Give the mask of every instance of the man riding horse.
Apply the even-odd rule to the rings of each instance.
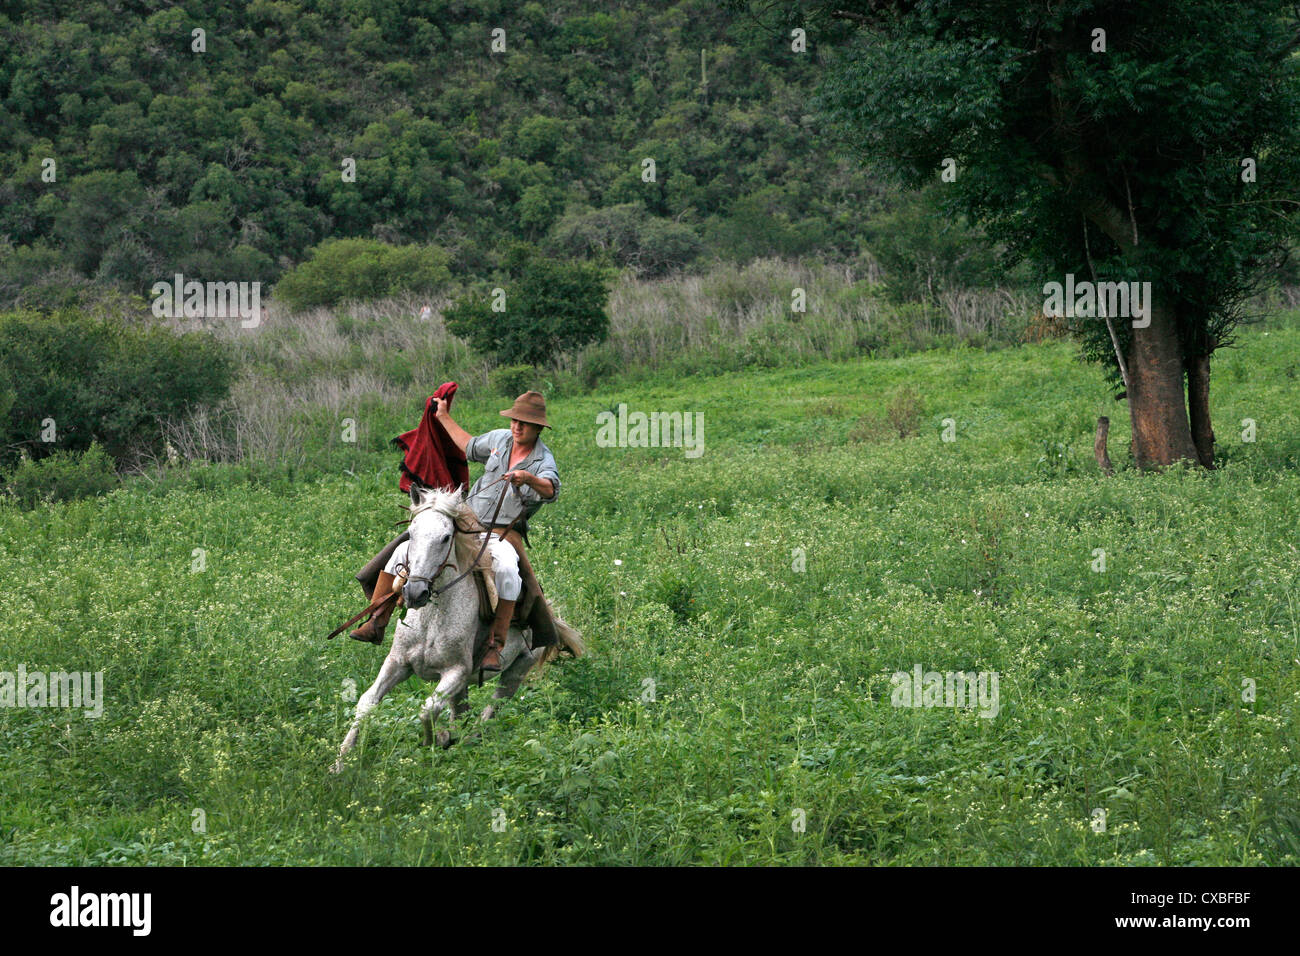
[[[467,501],[487,531],[498,601],[485,655],[480,665],[483,671],[500,671],[500,656],[526,577],[532,591],[525,623],[533,629],[534,645],[556,643],[554,622],[524,551],[528,519],[546,503],[555,502],[561,487],[554,455],[540,439],[541,430],[548,426],[544,397],[537,391],[524,392],[501,415],[511,420],[511,426],[472,436],[452,419],[447,406],[455,386],[443,386],[429,401],[426,410],[466,460],[485,463],[485,471],[471,489]],[[356,576],[365,589],[379,560],[384,559],[372,590],[377,597],[389,595],[406,565],[408,544],[400,536]],[[377,609],[365,624],[349,634],[355,639],[380,645],[385,627],[400,598]],[[511,490],[502,501],[499,485],[507,482]],[[404,447],[416,431],[399,438]]]

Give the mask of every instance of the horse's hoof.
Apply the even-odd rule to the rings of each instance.
[[[336,775],[342,772],[343,768],[343,764],[341,758],[331,766],[329,771],[332,775]]]
[[[450,731],[440,731],[437,735],[437,742],[440,748],[445,750],[450,748],[455,741],[452,737]]]

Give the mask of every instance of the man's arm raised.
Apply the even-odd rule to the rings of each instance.
[[[437,420],[444,428],[461,451],[465,452],[468,444],[472,437],[469,433],[459,426],[451,417],[447,409],[447,404],[444,399],[434,398],[435,409],[435,416]]]

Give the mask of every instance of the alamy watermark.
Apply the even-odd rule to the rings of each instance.
[[[1133,328],[1148,328],[1151,321],[1151,282],[1094,282],[1086,280],[1076,283],[1073,273],[1067,273],[1065,283],[1050,281],[1043,285],[1043,293],[1046,297],[1042,311],[1045,316],[1060,318],[1090,317],[1133,318]]]
[[[704,412],[629,412],[625,402],[617,405],[617,414],[609,409],[596,414],[596,445],[603,448],[616,447],[684,447],[685,458],[698,458],[704,453]]]
[[[79,885],[72,885],[68,893],[55,893],[50,899],[51,911],[49,919],[50,926],[58,928],[99,927],[129,927],[135,937],[150,936],[152,897],[150,892],[112,893],[81,892]]]
[[[84,717],[94,719],[103,715],[103,672],[61,672],[28,671],[23,664],[15,672],[0,671],[0,707],[21,708],[51,708],[82,709]]]
[[[902,671],[895,672],[890,679],[892,685],[891,702],[894,707],[940,707],[974,709],[978,707],[980,717],[992,719],[1000,712],[999,691],[999,676],[997,672],[924,671],[918,662],[910,673]]]
[[[159,318],[217,318],[238,317],[242,328],[255,328],[260,324],[263,312],[261,305],[260,282],[200,282],[196,280],[186,281],[182,273],[176,273],[172,280],[165,280],[154,283],[150,291],[153,296],[152,313]]]

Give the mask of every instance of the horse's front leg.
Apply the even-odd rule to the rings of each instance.
[[[412,672],[411,667],[390,653],[375,681],[358,700],[355,719],[341,747],[339,756],[330,771],[338,774],[343,769],[343,759],[355,744],[362,721],[386,694],[409,677]]]
[[[438,685],[427,699],[420,713],[423,730],[422,746],[432,746],[433,740],[432,725],[442,711],[450,704],[466,689],[469,671],[468,667],[461,665],[450,668],[442,673]],[[454,719],[454,712],[450,717]]]

